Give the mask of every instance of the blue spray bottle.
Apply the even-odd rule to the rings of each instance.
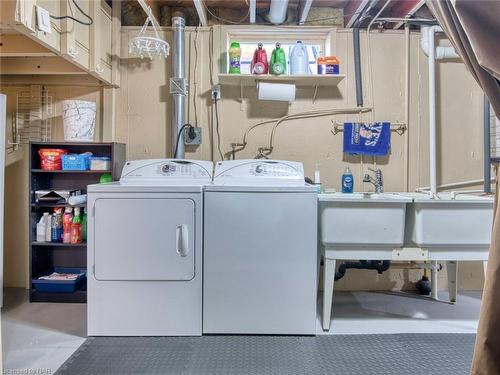
[[[354,179],[349,167],[346,167],[346,168],[343,175],[342,176],[342,193],[353,193],[354,185]]]

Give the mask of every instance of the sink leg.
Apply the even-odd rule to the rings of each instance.
[[[431,283],[432,289],[431,296],[434,300],[438,300],[438,273],[437,268],[438,264],[437,261],[432,261],[431,276]]]
[[[335,273],[336,260],[324,258],[323,285],[323,303],[322,322],[323,330],[327,331],[330,329],[330,325],[332,305]]]
[[[457,262],[455,261],[448,261],[446,262],[447,272],[448,284],[449,300],[451,303],[455,303],[457,299],[457,279],[458,269]]]

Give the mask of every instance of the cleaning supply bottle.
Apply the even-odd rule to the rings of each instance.
[[[60,208],[54,208],[54,213],[52,217],[51,230],[51,242],[61,242],[62,240],[63,229],[62,220],[62,209]]]
[[[81,227],[82,225],[82,241],[85,242],[86,242],[87,238],[87,217],[86,208],[84,208],[84,214],[83,212]]]
[[[45,242],[46,240],[46,228],[48,220],[48,215],[50,215],[46,212],[45,211],[36,226],[36,241],[39,242]]]
[[[45,242],[51,242],[52,237],[51,234],[52,215],[51,214],[47,212],[48,213],[44,213],[44,217],[46,214],[46,229],[45,238]]]
[[[354,183],[353,175],[352,174],[349,167],[346,167],[346,168],[343,175],[342,176],[342,193],[353,193]]]
[[[270,73],[275,75],[286,74],[286,57],[283,48],[281,48],[281,45],[278,41],[275,48],[272,53],[270,63]]]
[[[71,225],[73,217],[72,211],[72,207],[65,207],[65,212],[63,216],[63,231],[62,242],[65,243],[70,243],[71,235]]]
[[[80,213],[80,208],[75,206],[75,210],[73,219],[71,225],[70,243],[75,244],[82,242],[81,220]]]
[[[263,43],[258,43],[257,49],[255,50],[252,61],[251,62],[251,73],[259,75],[260,74],[268,74],[269,70],[267,55],[266,51],[263,47]]]
[[[317,193],[320,194],[322,189],[321,188],[321,180],[320,173],[319,164],[316,164],[316,168],[314,174],[314,182],[316,189]]]
[[[290,56],[290,75],[309,75],[309,59],[306,47],[303,45],[302,41],[298,40],[296,44],[292,49]]]
[[[240,62],[241,56],[241,51],[240,44],[237,42],[232,42],[229,49],[228,53],[229,57],[229,74],[241,74]]]

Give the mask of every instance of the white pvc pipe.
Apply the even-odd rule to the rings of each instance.
[[[405,92],[404,115],[404,121],[407,127],[407,131],[405,133],[404,161],[404,191],[409,191],[409,150],[410,146],[409,139],[410,135],[409,134],[410,131],[409,126],[409,112],[410,100],[409,96],[410,92],[410,26],[407,24],[405,24]]]
[[[444,47],[440,46],[436,47],[434,40],[434,36],[436,32],[443,32],[442,28],[438,26],[421,26],[421,47],[425,55],[429,56],[431,42],[435,47],[434,52],[435,59],[447,59],[460,58],[453,47]]]
[[[429,93],[429,147],[430,165],[429,163],[430,171],[430,191],[433,196],[437,193],[437,171],[436,130],[436,97],[435,74],[435,41],[434,36],[435,30],[433,26],[428,30],[427,37],[429,49],[428,50],[428,67],[429,81],[428,85]]]
[[[269,21],[274,24],[280,24],[284,22],[286,18],[288,7],[288,0],[271,0],[269,15]]]

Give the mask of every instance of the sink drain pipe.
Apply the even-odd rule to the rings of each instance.
[[[361,260],[358,262],[346,262],[340,265],[338,269],[335,273],[335,281],[339,280],[345,276],[347,269],[357,269],[376,270],[380,274],[381,274],[389,269],[391,265],[391,261],[387,260],[379,261],[381,260]]]

